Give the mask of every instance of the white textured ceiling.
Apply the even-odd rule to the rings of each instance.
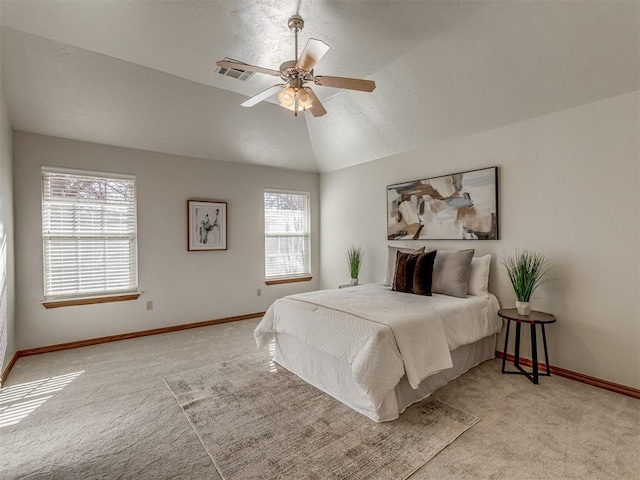
[[[273,0],[163,1],[0,1],[2,80],[14,129],[108,144],[228,161],[264,164],[310,171],[329,171],[417,148],[427,143],[500,126],[638,89],[640,2],[604,1],[487,2],[483,1],[351,1]],[[293,37],[285,22],[297,11],[307,22],[301,34],[301,48],[309,37],[323,40],[332,47],[315,70],[320,74],[375,79],[378,88],[371,94],[315,87],[329,114],[322,117],[293,117],[291,112],[268,102],[247,109],[239,106],[243,100],[275,83],[273,77],[256,74],[245,83],[215,74],[215,61],[227,57],[271,68],[293,57]]]

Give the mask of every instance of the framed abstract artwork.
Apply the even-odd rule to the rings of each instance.
[[[188,251],[195,251],[222,250],[227,250],[227,203],[223,202],[200,200],[188,200]]]
[[[438,239],[495,240],[499,239],[498,206],[498,167],[481,169],[387,186],[387,240],[434,240]]]

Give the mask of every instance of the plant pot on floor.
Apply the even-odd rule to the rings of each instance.
[[[350,283],[353,286],[359,285],[358,284],[359,279],[357,278],[351,278]]]

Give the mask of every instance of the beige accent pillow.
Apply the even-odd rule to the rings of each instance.
[[[489,277],[491,261],[491,255],[488,254],[480,257],[475,257],[472,259],[468,282],[468,295],[481,296],[488,296],[488,291]]]
[[[415,254],[424,253],[425,247],[416,250],[409,248],[396,247],[388,246],[388,263],[387,274],[385,282],[385,286],[392,286],[395,277],[396,259],[398,251],[405,253],[410,253]]]
[[[432,289],[433,293],[438,293],[456,297],[465,298],[468,292],[468,281],[472,258],[475,250],[473,249],[465,250],[438,250],[434,263],[433,276],[433,285]]]

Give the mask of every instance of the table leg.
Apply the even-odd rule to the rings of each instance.
[[[536,331],[536,324],[531,322],[531,348],[532,360],[533,376],[532,380],[534,384],[539,384],[538,371],[537,346]]]
[[[541,324],[542,333],[543,339],[543,343],[545,356],[546,374],[547,376],[551,376],[550,373],[550,369],[548,357],[547,343],[546,338],[545,325]]]
[[[503,353],[502,368],[502,373],[504,374],[506,370],[505,370],[507,351],[509,334],[510,324],[511,320],[507,319],[507,323],[506,330],[504,345]]]
[[[520,343],[521,323],[516,321],[515,349],[514,354],[514,364],[518,369],[520,366]]]

